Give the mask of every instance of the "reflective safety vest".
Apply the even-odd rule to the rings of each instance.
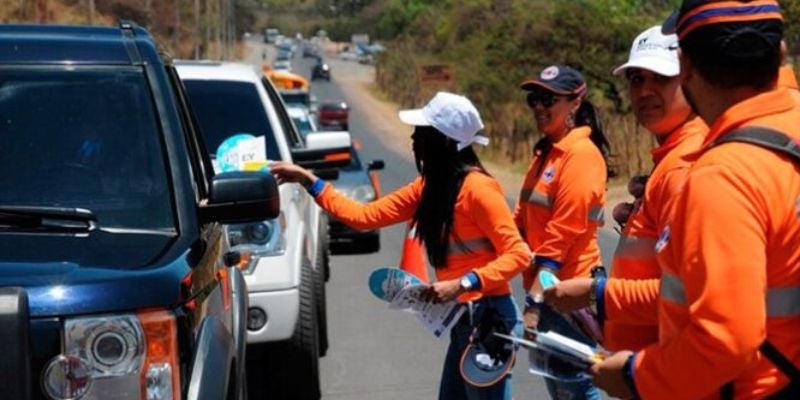
[[[662,271],[659,307],[659,342],[635,354],[633,380],[639,394],[645,399],[719,399],[721,387],[732,381],[734,399],[762,399],[784,389],[790,380],[762,350],[766,340],[795,366],[800,365],[800,253],[800,216],[797,204],[800,194],[800,167],[785,155],[749,144],[736,142],[719,145],[731,133],[746,127],[761,127],[782,132],[793,141],[800,141],[800,112],[788,90],[776,89],[735,104],[720,115],[712,126],[701,150],[692,157],[693,163],[669,224],[661,231],[656,249]]]
[[[534,156],[527,172],[514,213],[514,219],[530,248],[538,258],[548,259],[561,280],[576,277],[589,277],[591,268],[601,264],[600,251],[597,242],[597,228],[603,223],[603,208],[605,201],[605,186],[607,171],[602,154],[590,139],[591,128],[582,126],[574,129],[553,146],[548,154]],[[533,271],[527,270],[523,275],[523,285],[527,290],[533,282]]]
[[[511,291],[509,281],[529,266],[530,252],[515,226],[501,187],[493,178],[479,171],[471,171],[467,175],[455,203],[452,229],[445,265],[435,269],[437,280],[447,280],[460,278],[471,272],[475,272],[480,280],[480,289],[462,294],[459,298],[461,302],[476,300],[484,296],[508,295]],[[343,223],[356,229],[365,230],[375,229],[411,220],[420,202],[424,185],[423,178],[418,178],[405,186],[370,203],[359,203],[338,192],[328,182],[315,200],[326,211]]]
[[[690,164],[684,156],[699,149],[708,130],[701,118],[695,116],[669,134],[663,144],[651,152],[655,165],[645,187],[644,197],[624,228],[612,260],[611,277],[605,286],[604,303],[605,318],[603,346],[611,350],[639,350],[658,341],[657,312],[658,285],[633,284],[632,280],[658,279],[661,275],[654,248],[658,238],[660,227],[666,225],[671,204],[677,197],[684,183]]]

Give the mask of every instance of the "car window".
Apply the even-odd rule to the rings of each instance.
[[[88,209],[94,213],[100,228],[175,230],[175,223],[166,160],[151,93],[142,69],[134,67],[93,68],[69,67],[71,68],[4,69],[0,79],[0,154],[0,205],[51,206]]]
[[[313,131],[313,127],[310,120],[307,116],[296,116],[291,118],[295,125],[303,136],[303,137],[307,137],[308,134]]]
[[[190,104],[197,119],[207,148],[214,156],[219,145],[226,139],[238,133],[247,133],[257,136],[265,136],[267,149],[267,157],[271,160],[281,160],[274,134],[255,84],[244,82],[195,80],[184,80]]]
[[[270,82],[269,82],[265,76],[262,80],[262,84],[274,106],[275,111],[279,120],[287,141],[292,148],[301,148],[305,146],[304,139],[294,127],[290,117],[288,115],[285,108],[285,103]]]

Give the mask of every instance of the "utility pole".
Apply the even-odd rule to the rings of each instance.
[[[152,30],[154,28],[151,26],[152,14],[152,0],[145,0],[145,19],[146,17],[145,25],[147,28]]]
[[[193,31],[194,51],[194,59],[200,59],[200,48],[201,44],[200,31],[200,0],[194,0],[194,27]]]
[[[87,0],[88,4],[89,25],[93,25],[94,24],[95,4],[95,0]]]
[[[181,0],[175,0],[174,3],[175,8],[173,38],[172,36],[173,46],[173,51],[176,57],[180,57],[179,47],[180,45],[181,18]]]

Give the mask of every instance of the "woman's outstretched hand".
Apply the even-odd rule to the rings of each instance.
[[[279,184],[288,183],[299,183],[305,187],[311,186],[318,178],[308,170],[304,168],[288,162],[280,161],[273,161],[270,166],[270,171],[276,178]]]

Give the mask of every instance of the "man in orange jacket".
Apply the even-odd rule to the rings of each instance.
[[[666,223],[668,203],[676,197],[683,183],[690,164],[682,157],[699,149],[709,127],[692,111],[681,90],[679,76],[680,68],[677,51],[677,35],[662,35],[661,26],[653,26],[634,39],[628,61],[613,71],[615,75],[625,74],[633,110],[639,122],[656,137],[659,146],[652,150],[654,167],[645,186],[643,200],[637,203],[625,226],[613,258],[610,279],[598,278],[578,278],[564,281],[545,293],[545,298],[555,308],[564,312],[592,305],[596,307],[600,318],[604,320],[604,346],[611,350],[639,350],[658,341],[657,311],[658,279],[661,275],[654,248],[660,230]]]
[[[692,155],[692,164],[669,225],[664,227],[655,248],[662,271],[659,306],[659,342],[635,353],[625,351],[616,353],[592,368],[596,384],[615,396],[651,399],[724,399],[800,398],[800,339],[800,193],[800,153],[797,160],[788,154],[800,144],[800,111],[788,89],[777,87],[784,19],[777,0],[738,1],[685,0],[673,22],[680,41],[682,86],[689,102],[711,128],[699,152]],[[743,143],[745,134],[753,136],[762,143]],[[766,148],[777,139],[783,139],[783,147]]]

